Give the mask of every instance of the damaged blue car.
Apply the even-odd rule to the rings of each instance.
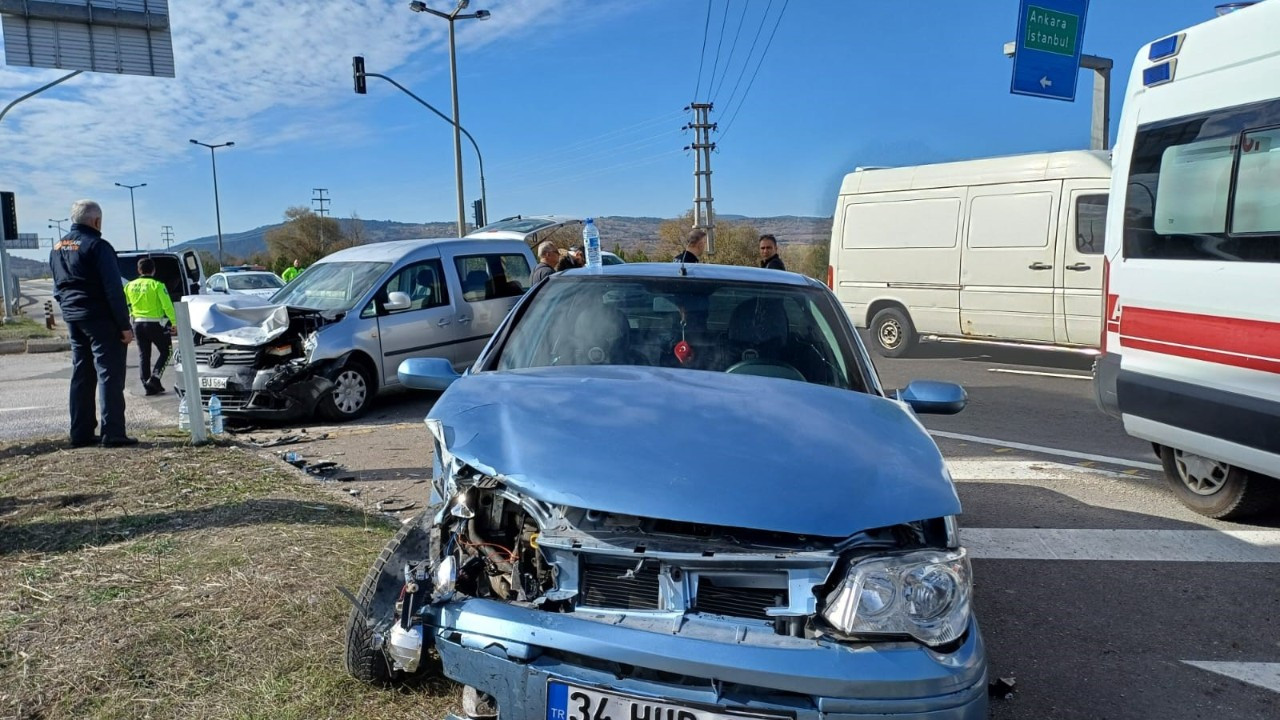
[[[407,359],[398,371],[405,386],[445,390],[425,420],[434,449],[433,507],[401,529],[377,560],[354,599],[347,637],[346,668],[365,682],[392,684],[441,673],[462,685],[464,716],[510,720],[680,720],[905,718],[987,718],[987,657],[972,606],[973,576],[955,521],[962,509],[943,459],[915,413],[958,413],[967,401],[963,389],[947,383],[915,382],[900,390],[886,391],[842,308],[827,287],[795,273],[712,265],[630,264],[554,274],[520,300],[469,371],[459,377],[446,360]]]

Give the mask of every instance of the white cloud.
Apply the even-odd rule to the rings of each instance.
[[[266,116],[288,114],[274,111],[318,111],[352,100],[350,57],[364,53],[381,71],[390,73],[425,51],[437,55],[446,49],[447,22],[408,11],[407,0],[218,0],[212,1],[170,0],[177,79],[157,79],[86,73],[53,90],[21,104],[0,123],[0,147],[4,148],[0,184],[27,195],[39,218],[58,212],[65,199],[85,194],[85,188],[110,186],[111,181],[190,156],[189,137],[215,143],[234,138],[238,145],[263,149],[296,142],[358,137],[373,130],[373,125],[353,129],[349,121],[271,123]],[[569,25],[565,19],[601,11],[584,0],[489,0],[475,5],[493,10],[492,20],[458,24],[459,48],[484,45]],[[62,75],[62,71],[0,68],[0,94],[9,99]],[[450,0],[430,0],[433,7],[448,9]]]

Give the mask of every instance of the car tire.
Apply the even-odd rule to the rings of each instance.
[[[877,312],[873,317],[871,324],[871,330],[873,338],[873,345],[877,353],[885,357],[894,358],[903,357],[914,348],[918,338],[913,325],[906,311],[897,307],[888,307]]]
[[[333,375],[334,390],[322,397],[317,407],[319,414],[327,420],[343,422],[359,418],[367,412],[376,391],[372,375],[362,363],[349,361]]]
[[[1163,447],[1160,456],[1167,480],[1175,495],[1185,506],[1202,515],[1219,520],[1235,520],[1259,515],[1274,507],[1280,499],[1280,481],[1220,462],[1168,447]]]
[[[356,596],[360,607],[353,607],[347,622],[345,664],[347,670],[356,680],[373,685],[397,685],[432,674],[429,658],[424,657],[415,672],[409,673],[394,669],[390,660],[381,649],[375,646],[375,635],[379,630],[388,631],[394,620],[394,608],[404,582],[402,570],[406,561],[424,558],[430,550],[430,534],[423,523],[431,522],[435,510],[428,510],[400,528],[396,535],[388,542],[375,561],[363,581]]]

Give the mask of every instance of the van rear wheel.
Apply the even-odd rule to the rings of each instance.
[[[1225,463],[1169,447],[1163,447],[1160,454],[1167,481],[1180,501],[1195,512],[1215,519],[1236,520],[1261,514],[1275,506],[1280,499],[1280,482]]]
[[[871,328],[874,341],[873,345],[878,354],[892,358],[902,357],[914,348],[918,338],[911,320],[905,311],[896,307],[888,307],[877,312],[872,319]]]

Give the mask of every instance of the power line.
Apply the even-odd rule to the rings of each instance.
[[[573,181],[612,171],[630,168],[653,163],[670,156],[683,154],[685,150],[671,150],[643,158],[611,166],[584,172],[579,174],[556,179],[534,185],[522,186],[518,192],[523,192]]]
[[[600,149],[587,154],[579,156],[545,166],[532,167],[522,172],[517,172],[503,178],[508,182],[558,172],[585,164],[590,164],[605,161],[621,155],[633,153],[638,149],[660,143],[665,144],[668,138],[679,133],[678,129],[672,128],[648,137],[643,138],[620,145]]]
[[[738,113],[744,105],[747,98],[757,76],[760,68],[770,48],[781,21],[789,4],[789,0],[785,0],[781,11],[778,17],[758,63],[738,105],[727,123],[724,131],[721,135],[721,142],[724,139],[731,127]]]
[[[728,0],[725,0],[725,6],[722,18],[722,24],[719,33],[715,58],[710,78],[708,92],[708,102],[710,101],[711,87],[714,82],[719,58],[724,36],[724,31],[729,10],[728,4]]]
[[[769,16],[774,0],[770,0],[765,10],[761,17],[760,22],[750,48],[739,73],[729,97],[725,104],[726,109],[730,108],[737,93],[739,87],[747,69],[750,65],[760,36]]]
[[[725,80],[729,72],[739,39],[740,39],[742,28],[749,5],[749,0],[741,0],[742,10],[734,37],[730,52],[726,61],[726,65],[725,69],[722,73],[718,85],[714,81],[714,77],[712,78],[713,82],[712,97],[711,101],[713,105],[715,100],[723,86]]]
[[[711,14],[711,8],[713,0],[708,0],[706,17],[704,21],[704,33],[702,47],[699,58],[699,66],[696,87],[691,99],[696,101],[700,88],[701,79],[705,57],[707,37],[708,37],[709,22]]]
[[[512,167],[518,165],[527,165],[539,162],[546,158],[552,158],[565,155],[571,152],[577,152],[589,147],[642,128],[661,123],[667,123],[683,115],[683,111],[674,111],[621,128],[603,133],[597,136],[573,142],[567,145],[520,158],[496,164],[495,168],[500,169]]]

